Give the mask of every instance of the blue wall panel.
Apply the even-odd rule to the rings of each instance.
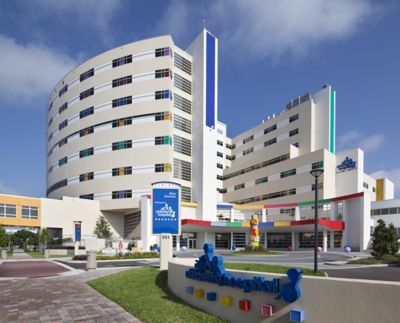
[[[215,52],[215,45],[216,41],[214,37],[208,33],[206,35],[206,126],[215,128],[215,62],[216,57]]]

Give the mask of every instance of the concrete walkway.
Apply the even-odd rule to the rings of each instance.
[[[116,268],[114,269],[106,269],[77,275],[49,278],[23,279],[4,280],[0,281],[0,322],[28,322],[32,323],[37,322],[141,322],[119,306],[106,298],[87,285],[86,282],[95,278],[122,271],[128,268]]]
[[[14,249],[13,251],[13,255],[8,257],[10,259],[17,260],[28,259],[32,259],[32,258],[29,254],[25,253],[23,249]]]

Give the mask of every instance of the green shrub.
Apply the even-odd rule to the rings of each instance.
[[[378,219],[378,224],[375,228],[372,237],[372,255],[376,258],[380,260],[386,255],[395,255],[399,251],[400,245],[398,241],[397,233],[395,227],[391,224],[387,227],[385,223],[382,219]]]

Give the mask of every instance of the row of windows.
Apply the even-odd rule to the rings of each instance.
[[[375,216],[382,215],[396,214],[400,214],[400,207],[392,207],[390,208],[386,208],[371,210],[371,215]]]
[[[281,162],[289,159],[290,155],[289,154],[285,154],[269,160],[263,162],[246,168],[224,176],[224,180],[226,180],[243,174],[254,171],[254,170],[262,168]]]
[[[112,199],[117,199],[132,198],[132,190],[122,190],[120,191],[113,191],[112,194]],[[191,200],[191,189],[190,187],[182,186],[181,189],[181,197],[182,201],[186,201],[190,202]],[[94,194],[83,194],[85,195],[80,195],[79,198],[83,199],[94,200]]]
[[[191,181],[191,163],[175,158],[174,157],[173,164],[173,174],[174,178],[180,179],[188,181]]]
[[[245,184],[243,182],[242,184],[238,184],[234,186],[234,190],[237,190],[245,188]]]
[[[222,146],[223,146],[223,142],[219,140],[217,140],[217,145]]]
[[[223,153],[222,153],[218,151],[217,152],[217,157],[219,157],[223,158]]]
[[[175,73],[174,78],[174,86],[183,91],[191,95],[192,91],[192,86],[191,82],[187,80],[178,74]]]
[[[191,62],[179,55],[180,54],[175,53],[174,58],[174,65],[185,72],[190,75],[192,74],[192,66]]]
[[[270,145],[275,144],[277,142],[277,138],[273,138],[264,142],[264,147],[266,147]]]
[[[316,162],[312,164],[312,170],[318,169],[322,169],[324,168],[324,164],[323,161],[318,161],[320,162]]]
[[[128,55],[112,60],[112,66],[113,68],[130,63],[132,63],[132,55]],[[159,48],[155,50],[155,57],[167,56],[171,54],[172,54],[172,52],[169,47],[165,47],[167,48]],[[94,74],[94,68],[92,68],[87,71],[81,74],[80,75],[80,82],[81,82],[93,76]],[[59,91],[59,97],[60,97],[65,94],[68,90],[68,84],[65,84]],[[51,101],[50,105],[49,103],[48,111],[50,111],[53,106],[53,102]]]
[[[243,151],[243,156],[244,156],[253,152],[254,150],[254,148],[252,147]]]
[[[267,134],[277,129],[277,125],[275,124],[265,129],[264,130],[264,134]],[[298,114],[291,116],[289,119],[289,123],[291,123],[299,119],[299,115]],[[252,135],[248,137],[244,139],[243,140],[243,144],[244,144],[254,139],[254,135]],[[294,129],[296,130],[292,130],[289,134],[289,136],[292,136],[298,133],[298,129]],[[231,149],[233,149],[232,147]]]
[[[188,100],[176,94],[175,93],[174,100],[174,107],[189,114],[191,114],[191,102]]]
[[[131,165],[126,167],[112,168],[112,177],[119,176],[132,175],[132,169]],[[58,189],[59,189],[68,185],[68,179],[64,179],[52,185],[47,191],[47,195]],[[171,172],[171,164],[167,163],[163,164],[155,164],[154,167],[154,171],[157,172]],[[80,174],[79,177],[79,182],[83,182],[87,181],[94,180],[94,172],[87,172],[89,173]],[[0,205],[0,217],[1,215],[1,203]]]
[[[112,81],[112,87],[116,87],[131,83],[132,83],[132,76],[124,76],[126,77],[119,78]],[[128,97],[121,98],[113,100],[112,106],[115,107],[132,103],[132,96],[128,96]],[[172,77],[171,71],[168,69],[164,69],[162,70],[156,70],[155,72],[155,76],[156,78],[167,77]],[[82,100],[94,94],[94,88],[92,88],[80,93],[80,100]],[[59,114],[60,114],[68,108],[68,102],[65,102],[59,109]],[[52,117],[49,122],[49,126],[52,123],[53,119]]]
[[[292,189],[287,190],[266,194],[250,198],[248,198],[231,202],[231,203],[236,204],[246,204],[258,201],[262,201],[272,199],[274,199],[287,196],[295,195],[296,193],[296,189],[294,188]]]
[[[94,112],[94,107],[91,107],[81,111],[80,114],[80,119],[81,119],[93,114]],[[59,126],[59,131],[68,126],[68,119],[66,119],[60,123]]]
[[[321,190],[323,189],[323,182],[319,182],[321,183],[318,183],[318,189]],[[315,186],[316,188],[315,184],[312,184],[311,188],[313,192],[314,190],[315,192]]]
[[[0,204],[0,217],[6,217],[15,218],[16,216],[16,212],[17,206],[13,204]],[[37,207],[27,206],[21,206],[21,217],[25,219],[38,219],[38,209]]]
[[[185,154],[183,155],[191,156],[191,141],[185,138],[181,137],[177,135],[174,135],[173,148],[174,151],[178,153]]]
[[[191,134],[191,121],[178,115],[175,115],[174,118],[173,122],[175,128],[185,132]]]
[[[118,119],[88,127],[80,130],[68,136],[63,138],[51,148],[48,154],[48,156],[50,156],[55,148],[56,146],[61,147],[67,143],[68,143],[68,138],[73,136],[79,133],[79,136],[82,137],[93,133],[96,126],[102,126],[111,123],[113,128],[127,125],[131,125],[133,121],[133,119],[148,116],[154,115],[155,119],[155,121],[170,120],[172,115],[168,112],[161,112],[159,113],[152,114],[146,115],[141,115],[137,116]]]
[[[113,151],[119,150],[128,149],[132,148],[132,140],[125,140],[123,141],[113,142],[111,146]],[[171,137],[167,136],[162,136],[160,137],[155,137],[155,145],[172,144],[172,140]],[[94,147],[89,147],[91,148],[84,149],[79,152],[79,158],[83,158],[88,157],[94,155]],[[68,163],[68,157],[64,157],[59,160],[58,166],[60,167]]]
[[[132,103],[132,96],[128,96],[126,97],[115,99],[112,102],[113,109],[115,107],[130,104]],[[168,90],[164,90],[162,91],[156,91],[155,94],[155,100],[165,99],[168,98],[172,99],[172,93]],[[53,133],[51,133],[48,138],[48,142],[49,141],[53,138]],[[83,110],[89,110],[85,112],[87,112],[91,110],[91,108],[90,108]],[[53,118],[49,121],[53,122]],[[94,112],[94,107],[93,109],[93,114]]]
[[[230,144],[226,143],[226,148],[231,149],[235,149],[236,145],[235,147],[235,144]]]

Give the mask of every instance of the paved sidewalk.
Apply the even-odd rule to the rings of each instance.
[[[14,249],[13,251],[13,255],[8,257],[8,258],[13,260],[20,259],[32,259],[32,258],[29,254],[25,253],[23,249]]]
[[[40,322],[135,322],[141,322],[118,305],[112,302],[87,285],[86,282],[98,277],[125,270],[128,268],[119,268],[117,269],[98,270],[93,272],[70,276],[47,278],[4,280],[0,281],[0,322],[27,322],[31,323]]]

